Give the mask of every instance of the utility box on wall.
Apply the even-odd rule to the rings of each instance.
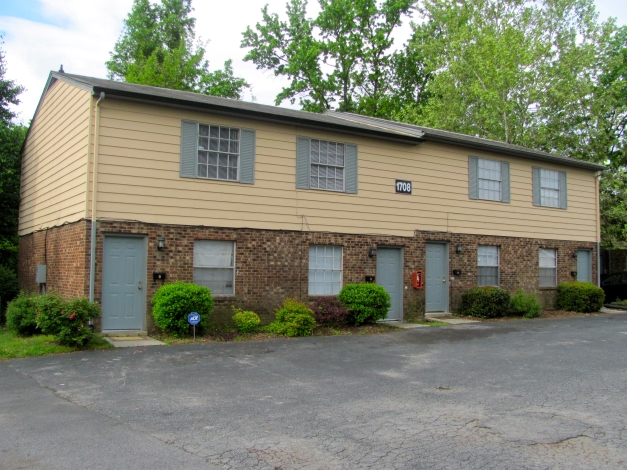
[[[415,289],[419,289],[423,288],[423,271],[414,271],[412,275],[412,287]]]
[[[47,265],[37,265],[36,268],[36,278],[35,282],[38,284],[44,284],[48,281],[46,281],[47,273]]]

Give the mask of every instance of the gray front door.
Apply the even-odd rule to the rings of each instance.
[[[401,320],[403,308],[403,283],[402,274],[403,270],[402,261],[402,248],[377,248],[377,271],[376,275],[377,283],[387,291],[391,298],[391,305],[386,320]]]
[[[103,330],[142,330],[145,314],[145,298],[146,266],[144,250],[144,238],[134,237],[105,236],[104,242],[103,263],[102,323]]]
[[[427,312],[448,312],[449,283],[448,282],[448,244],[444,243],[427,243],[426,246],[426,309]]]
[[[592,282],[592,274],[591,251],[587,250],[578,250],[577,255],[577,280],[583,282]]]

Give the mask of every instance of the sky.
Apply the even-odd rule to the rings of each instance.
[[[13,109],[18,112],[17,120],[27,124],[33,116],[50,70],[58,70],[61,64],[67,73],[106,78],[105,64],[114,45],[121,33],[124,19],[131,10],[132,0],[0,0],[0,32],[3,36],[7,70],[5,78],[12,79],[27,89],[20,97],[22,103]],[[275,97],[287,83],[284,79],[275,77],[271,71],[256,70],[255,65],[242,60],[246,53],[240,46],[243,31],[261,21],[261,9],[267,2],[270,12],[284,16],[286,0],[193,0],[197,37],[207,42],[206,53],[211,69],[222,68],[224,61],[232,58],[235,75],[243,77],[253,86],[243,99],[273,105]],[[615,16],[619,25],[627,24],[627,0],[595,0],[602,20]],[[400,28],[395,36],[395,46],[400,47],[410,36],[411,28],[408,22]],[[317,0],[310,0],[308,14],[313,17],[318,11]],[[287,101],[281,106],[290,106]]]

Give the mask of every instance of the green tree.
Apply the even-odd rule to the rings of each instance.
[[[297,100],[304,110],[319,112],[334,109],[384,117],[389,117],[402,98],[394,99],[396,85],[403,83],[403,91],[412,90],[404,98],[420,95],[415,90],[422,87],[424,80],[421,68],[402,60],[405,56],[393,51],[393,31],[410,15],[414,0],[319,0],[321,11],[314,20],[306,16],[307,0],[290,0],[286,7],[287,21],[282,21],[277,14],[269,13],[267,4],[262,10],[262,20],[254,29],[249,26],[243,34],[242,47],[250,49],[243,60],[251,61],[260,69],[272,70],[275,75],[287,78],[291,83],[276,96],[277,105],[288,99],[292,104]],[[419,60],[415,52],[411,58]]]
[[[195,39],[195,18],[190,16],[192,11],[191,0],[161,0],[161,3],[152,3],[148,0],[134,0],[133,7],[124,22],[124,29],[114,48],[106,65],[109,73],[109,78],[129,82],[194,92],[236,99],[241,99],[242,93],[249,85],[243,78],[235,77],[231,60],[226,61],[223,70],[210,71],[203,44]]]
[[[21,149],[26,133],[26,128],[11,121],[17,115],[8,107],[12,104],[17,106],[20,102],[18,95],[23,92],[23,87],[16,84],[15,81],[6,79],[6,63],[4,51],[0,48],[0,205],[2,209],[0,217],[0,264],[15,269],[17,265],[18,223],[20,192]]]

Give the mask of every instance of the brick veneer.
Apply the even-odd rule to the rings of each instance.
[[[36,266],[41,263],[48,266],[46,287],[48,291],[56,291],[66,298],[88,295],[89,267],[89,247],[90,221],[82,220],[77,222],[50,228],[19,237],[19,248],[18,275],[21,289],[32,292],[37,292],[39,288],[35,281]]]
[[[556,289],[539,289],[538,248],[554,248],[558,250],[558,282],[572,281],[571,271],[576,270],[576,260],[572,256],[577,249],[591,249],[596,260],[596,243],[416,231],[414,237],[340,234],[332,233],[259,230],[152,224],[128,221],[99,221],[97,232],[97,267],[95,297],[100,302],[102,279],[102,248],[105,234],[134,234],[147,236],[147,312],[150,312],[150,299],[163,281],[153,281],[151,272],[166,272],[168,281],[193,281],[193,247],[195,238],[236,241],[236,295],[216,298],[212,320],[221,323],[230,321],[232,305],[256,310],[265,322],[271,321],[273,310],[287,297],[308,298],[308,245],[313,244],[343,245],[343,283],[363,282],[366,275],[376,275],[376,257],[368,258],[368,249],[375,246],[396,246],[404,248],[404,318],[420,318],[424,313],[424,290],[411,289],[411,275],[414,270],[425,270],[425,243],[432,240],[449,242],[450,272],[450,307],[452,311],[459,310],[462,292],[477,285],[477,245],[496,245],[500,247],[500,286],[511,292],[521,289],[538,292],[545,306],[554,306]],[[49,229],[48,240],[49,290],[57,290],[64,295],[86,295],[88,291],[89,267],[89,222],[82,221],[75,224]],[[34,266],[42,261],[43,231],[20,238],[20,276],[23,288],[34,290]],[[165,237],[165,251],[156,250],[158,237]],[[155,330],[152,317],[147,315],[148,331]],[[593,279],[596,280],[597,263],[593,263]],[[453,269],[462,271],[461,276],[452,276]],[[455,253],[459,243],[463,246],[460,254]]]

